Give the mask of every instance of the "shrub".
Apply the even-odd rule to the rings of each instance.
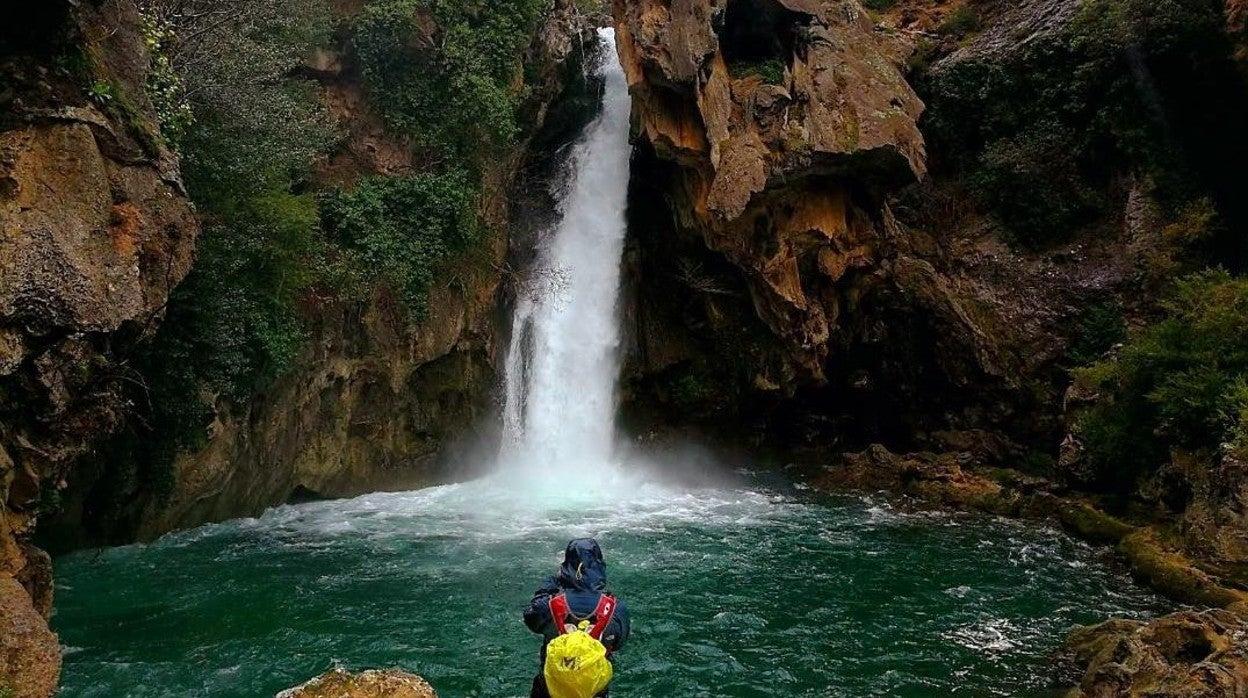
[[[929,73],[920,88],[929,106],[923,126],[937,163],[972,178],[981,201],[1024,246],[1042,247],[1061,242],[1094,217],[1124,171],[1146,175],[1157,183],[1157,193],[1165,206],[1178,209],[1212,192],[1221,210],[1243,198],[1228,191],[1245,150],[1227,124],[1243,122],[1245,113],[1238,96],[1243,78],[1233,74],[1219,5],[1205,0],[1089,0],[1065,26],[1036,35],[1011,54],[957,60]],[[1229,97],[1211,106],[1206,94],[1223,94]],[[1219,149],[1213,142],[1230,144]]]
[[[1116,357],[1075,372],[1078,382],[1101,393],[1103,399],[1079,419],[1075,427],[1084,442],[1091,467],[1100,485],[1129,489],[1136,479],[1160,466],[1171,448],[1215,455],[1227,447],[1241,450],[1248,441],[1248,423],[1244,422],[1248,400],[1248,281],[1214,270],[1180,280],[1172,297],[1164,303],[1165,318],[1131,337]]]
[[[427,291],[434,278],[437,266],[452,253],[464,250],[483,233],[476,215],[477,190],[465,170],[451,170],[446,175],[424,174],[394,178],[378,177],[362,180],[354,191],[335,191],[321,197],[321,210],[325,229],[331,241],[346,252],[355,271],[351,276],[369,283],[379,279],[398,289],[408,308],[419,315],[425,310]]]
[[[780,58],[769,58],[757,61],[748,61],[740,60],[729,64],[729,73],[738,78],[749,76],[759,76],[765,84],[782,85],[786,83],[786,65]]]
[[[1014,241],[1025,247],[1037,247],[1064,239],[1078,226],[1095,219],[1103,206],[1097,194],[1082,177],[1071,146],[1076,137],[1057,123],[1042,123],[1015,136],[994,141],[983,152],[978,170],[972,177],[973,190],[980,201],[988,205],[1005,224]]]
[[[524,93],[514,88],[523,71],[521,58],[546,6],[541,0],[499,0],[488,5],[470,0],[372,0],[354,24],[353,34],[363,73],[373,99],[393,126],[414,135],[425,148],[450,156],[480,161],[496,148],[508,146],[517,134],[516,107]],[[428,24],[421,21],[422,17],[433,17],[439,30],[436,36],[428,35]]]
[[[1085,309],[1076,320],[1072,337],[1072,342],[1066,357],[1070,362],[1077,366],[1087,365],[1099,360],[1113,347],[1126,339],[1126,325],[1122,314],[1113,307],[1102,304],[1096,304]]]
[[[968,5],[962,5],[948,15],[937,29],[937,33],[947,36],[962,38],[979,31],[983,28],[983,20],[977,11]]]

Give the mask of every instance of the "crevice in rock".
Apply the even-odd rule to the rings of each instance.
[[[809,16],[789,10],[774,0],[732,0],[727,6],[718,33],[721,52],[729,66],[756,65],[776,60],[782,61],[786,66],[790,63],[797,44],[797,38],[802,27],[809,23]]]

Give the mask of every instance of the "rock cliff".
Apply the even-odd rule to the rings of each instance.
[[[1100,308],[1138,317],[1165,277],[1183,268],[1164,231],[1190,224],[1171,206],[1155,163],[1178,157],[1164,152],[1215,153],[1243,100],[1228,99],[1226,111],[1183,110],[1200,92],[1238,94],[1218,58],[1220,31],[1194,3],[1161,22],[1123,28],[1074,1],[885,2],[886,11],[869,12],[856,2],[707,1],[697,2],[616,2],[614,15],[635,98],[637,143],[628,270],[632,342],[626,376],[626,416],[641,429],[675,422],[785,448],[858,449],[877,441],[904,449],[950,450],[975,432],[1006,436],[1004,456],[1053,462],[1064,431],[1063,404],[1072,353],[1086,352],[1088,314]],[[1201,181],[1224,217],[1237,220],[1238,200],[1226,187],[1235,157],[1188,157],[1187,182]],[[1130,52],[1078,55],[1098,33],[1103,41],[1135,41],[1151,86],[1132,78]],[[1169,48],[1201,33],[1210,51],[1198,81],[1182,81],[1189,57]],[[1136,121],[1122,115],[1109,95],[1125,104],[1140,99]],[[1109,122],[1141,143],[1105,144],[1122,133],[1102,133]],[[1158,135],[1157,123],[1184,127],[1182,139]],[[1155,91],[1165,91],[1165,114],[1148,112],[1158,106]],[[1088,81],[1064,79],[1078,69]]]
[[[816,433],[850,439],[883,434],[904,438],[924,429],[972,425],[1001,390],[1013,388],[1031,356],[1020,356],[1011,343],[1018,320],[998,297],[1017,289],[1019,264],[999,245],[962,244],[956,269],[946,242],[898,221],[896,192],[926,179],[926,145],[918,123],[925,107],[904,77],[907,44],[898,34],[881,31],[858,2],[731,1],[686,3],[620,2],[614,5],[622,56],[633,88],[639,153],[635,166],[634,244],[629,260],[635,290],[630,311],[634,334],[629,388],[632,413],[644,426],[647,414],[680,414],[699,422],[746,424],[757,439],[804,444]],[[915,410],[917,395],[947,393],[940,409]],[[992,286],[964,270],[979,264]],[[836,404],[855,406],[850,416]]]
[[[126,409],[120,388],[128,378],[127,355],[158,325],[168,294],[190,269],[198,223],[181,184],[176,161],[161,142],[146,91],[148,60],[134,5],[125,0],[96,3],[47,2],[20,12],[0,30],[0,170],[0,377],[0,585],[1,689],[7,685],[20,698],[48,696],[54,689],[60,662],[58,645],[44,622],[51,609],[51,575],[46,556],[26,543],[40,513],[53,505],[69,465],[120,424]]]

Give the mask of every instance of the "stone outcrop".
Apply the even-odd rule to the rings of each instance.
[[[140,511],[132,534],[146,541],[164,532],[241,516],[253,516],[292,497],[347,497],[369,492],[418,488],[446,479],[438,458],[459,440],[471,441],[490,407],[488,398],[497,381],[492,366],[495,297],[500,282],[493,270],[476,269],[475,282],[433,289],[429,305],[436,310],[421,324],[412,324],[404,307],[380,294],[366,307],[339,307],[317,311],[311,342],[295,367],[239,411],[221,410],[210,428],[211,437],[204,449],[180,455],[175,464],[177,484],[169,500]]]
[[[900,2],[885,21],[910,22],[916,29],[878,28],[857,2],[749,0],[666,3],[616,2],[617,38],[633,92],[638,151],[634,164],[632,243],[626,275],[632,285],[626,315],[633,331],[626,374],[627,410],[644,427],[680,418],[759,441],[792,445],[839,438],[859,449],[874,440],[897,440],[904,447],[940,448],[927,437],[937,431],[999,428],[1010,436],[1052,437],[1060,427],[1055,408],[1061,390],[1036,381],[1069,346],[1063,331],[1073,311],[1132,277],[1135,259],[1113,244],[1073,244],[1059,251],[1035,253],[1014,249],[958,186],[927,178],[926,144],[917,124],[925,108],[904,78],[904,63],[927,24],[950,13],[950,2]],[[985,29],[981,56],[1013,27],[1061,23],[1042,1],[1002,13]],[[924,396],[941,395],[937,410],[923,402]]]
[[[1111,620],[1099,625],[1075,630],[1065,647],[1069,659],[1083,675],[1078,687],[1068,694],[1068,698],[1134,698],[1148,696],[1167,696],[1177,698],[1230,698],[1248,695],[1248,624],[1241,615],[1226,610],[1186,611],[1150,621]]]
[[[923,176],[926,167],[923,140],[915,123],[923,107],[876,36],[865,12],[856,1],[738,0],[670,3],[647,0],[615,3],[616,39],[634,99],[635,128],[661,161],[675,164],[666,193],[681,231],[698,237],[740,269],[762,322],[784,342],[790,370],[806,379],[822,380],[830,343],[854,277],[877,266],[879,244],[887,228],[877,195]]]
[[[342,669],[336,669],[297,687],[279,693],[276,698],[437,698],[437,694],[425,680],[418,676],[397,670],[373,670],[352,674]]]
[[[49,501],[54,501],[72,462],[122,423],[126,409],[120,385],[127,379],[126,356],[159,322],[168,294],[190,269],[199,225],[181,184],[175,159],[162,144],[145,88],[149,61],[131,0],[78,3],[56,0],[16,11],[0,32],[0,70],[6,87],[0,92],[0,345],[0,638],[0,689],[11,688],[19,698],[42,698],[53,693],[59,672],[60,648],[45,621],[51,610],[51,574],[47,556],[24,542]]]

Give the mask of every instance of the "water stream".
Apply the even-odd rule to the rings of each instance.
[[[602,30],[604,94],[601,114],[592,122],[570,156],[568,184],[560,200],[561,220],[541,250],[530,287],[518,298],[505,370],[506,387],[501,467],[522,482],[571,488],[595,483],[613,470],[615,390],[619,367],[619,321],[617,315],[621,262],[626,230],[625,214],[629,172],[629,97],[625,78],[615,53],[613,33]]]
[[[280,507],[262,515],[170,535],[153,544],[71,554],[58,560],[57,628],[65,645],[64,698],[253,698],[270,695],[338,664],[355,669],[398,665],[426,676],[445,698],[525,696],[539,645],[520,622],[520,611],[569,538],[594,534],[605,547],[613,586],[633,609],[634,638],[619,655],[613,695],[631,698],[798,696],[1042,696],[1049,690],[1048,657],[1069,627],[1114,615],[1147,616],[1168,606],[1132,583],[1106,553],[1046,528],[971,515],[902,514],[870,498],[821,498],[787,484],[741,473],[694,485],[660,484],[636,463],[621,465],[614,424],[619,335],[617,311],[629,158],[627,90],[612,51],[607,50],[604,108],[572,153],[572,175],[561,199],[562,221],[539,249],[537,286],[518,300],[508,357],[504,440],[496,474],[482,480],[412,492]]]

